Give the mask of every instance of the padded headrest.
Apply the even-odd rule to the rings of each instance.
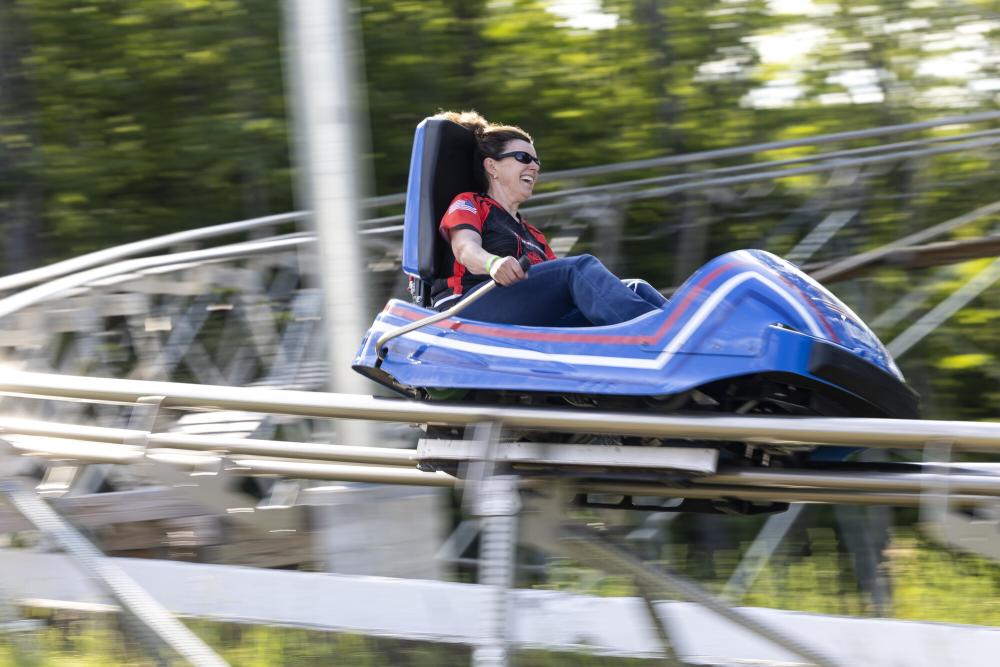
[[[445,275],[447,259],[451,257],[450,249],[438,231],[440,221],[454,197],[462,192],[479,190],[473,170],[476,147],[474,132],[448,120],[428,118],[418,126],[411,160],[404,228],[404,234],[408,236],[416,232],[416,244],[411,238],[404,239],[404,268],[409,274],[414,267],[421,280],[429,281]],[[415,251],[416,257],[405,257]]]

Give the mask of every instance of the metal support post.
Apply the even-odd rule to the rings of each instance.
[[[730,607],[705,591],[695,583],[654,565],[642,562],[627,549],[591,528],[577,525],[565,525],[563,529],[564,545],[573,552],[574,557],[602,569],[631,575],[635,578],[638,588],[646,595],[664,594],[697,603],[728,620],[782,648],[808,663],[820,667],[838,667],[838,663],[761,622]],[[653,622],[663,623],[657,614]]]
[[[251,528],[257,533],[265,535],[270,531],[299,527],[299,515],[292,513],[293,502],[288,499],[298,497],[299,483],[278,482],[265,500],[258,507],[266,512],[258,512],[250,502],[250,498],[242,493],[228,488],[225,483],[227,466],[224,459],[207,456],[204,464],[199,464],[199,482],[195,483],[191,478],[192,474],[170,463],[146,458],[145,462],[152,475],[198,504],[223,514],[233,521]],[[150,442],[150,433],[154,428],[158,414],[164,400],[164,396],[145,396],[139,398],[129,419],[128,430],[136,431],[138,435],[127,439],[126,443],[146,448]],[[234,507],[245,508],[251,511],[241,511],[226,514],[227,510]]]
[[[482,607],[481,638],[473,653],[473,666],[478,667],[506,667],[508,663],[508,593],[513,584],[517,536],[517,518],[521,505],[518,489],[518,477],[514,475],[495,475],[495,456],[501,428],[498,422],[483,422],[471,427],[473,440],[483,445],[483,459],[471,461],[466,470],[466,491],[463,497],[463,506],[467,512],[478,518],[480,527],[479,566],[479,583],[484,587],[486,598]]]
[[[517,514],[520,508],[517,477],[505,475],[484,480],[479,495],[479,507],[477,511],[481,522],[479,559],[480,563],[479,583],[486,587],[487,600],[483,609],[483,633],[482,642],[474,651],[474,667],[505,667],[508,663],[508,593],[513,584],[514,563],[516,556]]]
[[[751,587],[806,507],[804,503],[790,504],[788,511],[769,517],[722,590],[721,597],[734,603],[742,598]]]
[[[674,649],[674,643],[668,625],[663,617],[657,613],[655,606],[656,601],[663,598],[657,589],[651,588],[636,576],[634,582],[645,605],[654,630],[661,644],[662,656],[662,664],[666,667],[688,667],[688,663],[681,660]],[[606,572],[622,571],[604,555],[598,553],[584,544],[578,539],[566,539],[566,535],[561,535],[562,539],[558,547],[569,557],[575,559]],[[565,525],[556,527],[555,533],[557,534],[565,529]]]
[[[155,422],[165,398],[164,396],[141,396],[135,402],[135,406],[129,417],[127,428],[131,430],[140,431],[144,434],[135,440],[125,443],[145,447],[148,442],[148,434],[154,431]]]
[[[1000,503],[976,507],[971,514],[960,510],[955,501],[954,483],[949,465],[952,455],[952,443],[940,441],[927,443],[924,454],[924,462],[930,471],[938,474],[929,477],[921,496],[920,515],[922,529],[941,544],[987,557],[993,560],[1000,560]]]
[[[860,590],[871,595],[871,615],[878,617],[885,617],[890,615],[892,607],[892,587],[884,571],[882,554],[887,540],[887,533],[891,524],[888,507],[880,506],[861,507],[836,505],[833,510],[841,530],[841,538],[854,558],[855,573]]]
[[[367,393],[371,385],[352,370],[350,363],[369,317],[365,280],[364,251],[358,230],[361,217],[360,195],[366,185],[366,128],[358,84],[360,80],[357,13],[352,0],[294,0],[284,3],[291,103],[294,118],[298,197],[313,211],[312,222],[317,234],[320,277],[324,290],[329,389],[340,392]],[[358,444],[373,441],[368,424],[355,420],[341,420],[335,424],[338,444]]]
[[[666,667],[689,667],[677,655],[673,648],[674,642],[671,637],[669,627],[663,618],[658,614],[655,606],[656,598],[655,594],[643,586],[637,585],[639,591],[661,645],[663,654],[662,664]]]

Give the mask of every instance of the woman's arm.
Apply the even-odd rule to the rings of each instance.
[[[459,229],[451,232],[450,237],[452,251],[457,261],[466,267],[470,272],[481,275],[490,275],[501,285],[506,286],[523,279],[526,275],[515,257],[508,256],[493,260],[495,256],[483,249],[481,236],[476,232],[469,229]]]

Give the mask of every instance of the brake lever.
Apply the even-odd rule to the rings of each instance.
[[[447,310],[386,332],[376,342],[377,357],[376,368],[380,367],[388,352],[386,346],[388,342],[397,337],[456,315],[494,289],[499,285],[494,278],[486,284],[472,293]],[[531,266],[530,258],[526,254],[517,260],[526,276]]]

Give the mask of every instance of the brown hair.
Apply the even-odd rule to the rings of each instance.
[[[458,112],[450,111],[440,111],[434,118],[449,120],[470,130],[474,133],[477,141],[477,151],[473,167],[476,180],[484,193],[488,188],[488,181],[482,161],[487,157],[493,158],[502,153],[506,144],[513,140],[522,140],[534,144],[531,136],[524,130],[516,126],[490,123],[475,110]]]

